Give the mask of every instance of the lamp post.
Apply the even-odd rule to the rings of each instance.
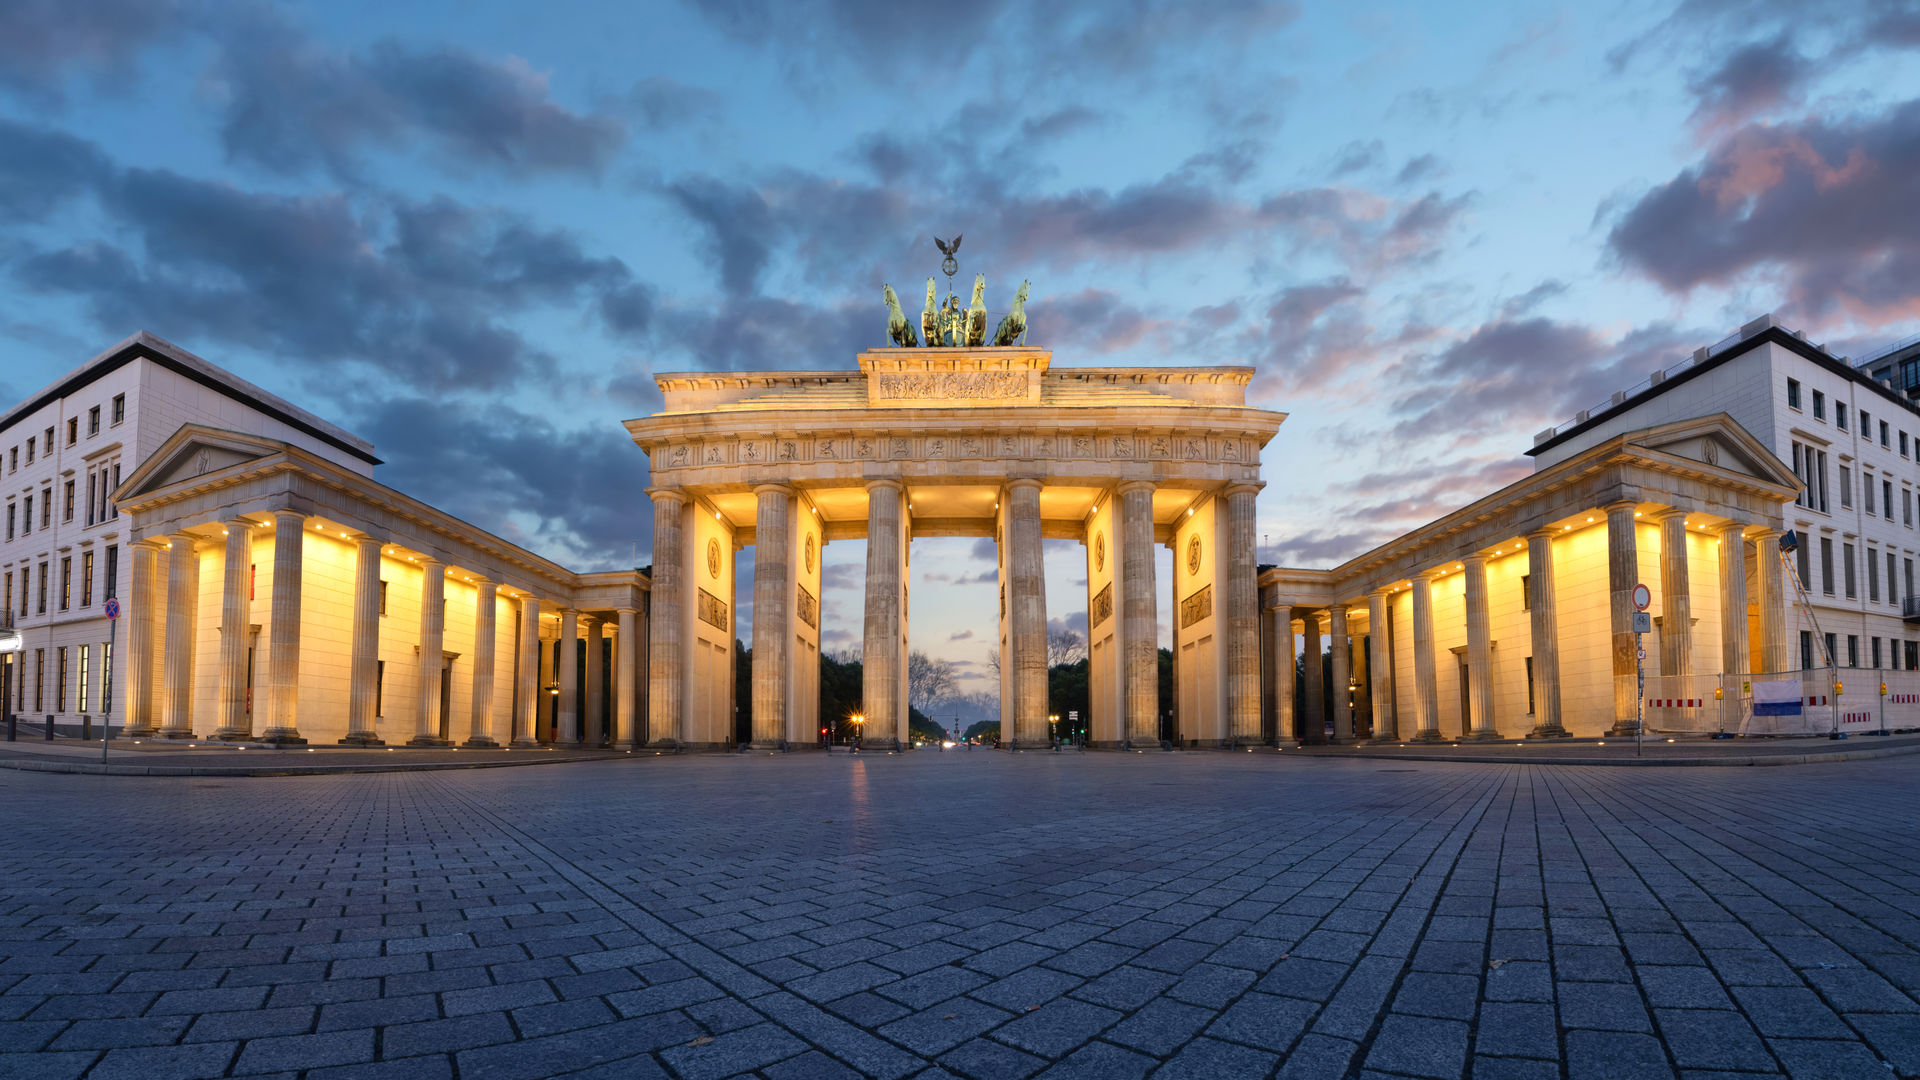
[[[854,744],[850,752],[858,753],[863,740],[863,727],[865,719],[864,715],[860,713],[850,715],[850,720],[854,727]]]
[[[1057,747],[1057,726],[1059,719],[1059,714],[1049,714],[1049,723],[1050,747]]]

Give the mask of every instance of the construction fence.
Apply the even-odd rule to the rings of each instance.
[[[1920,730],[1920,671],[1842,668],[1773,673],[1648,676],[1642,702],[1644,721],[1648,735],[1815,736]]]

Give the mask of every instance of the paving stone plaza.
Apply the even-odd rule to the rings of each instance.
[[[1258,755],[999,754],[982,750],[890,756],[669,757],[457,772],[255,778],[158,778],[0,772],[0,1077],[553,1077],[1410,1077],[1512,1080],[1780,1075],[1844,1079],[1920,1075],[1920,858],[1908,816],[1920,756],[1778,768],[1630,768],[1358,761]]]

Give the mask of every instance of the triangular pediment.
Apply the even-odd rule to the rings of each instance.
[[[189,480],[283,452],[288,445],[279,441],[190,423],[182,427],[124,482],[115,498],[124,501]]]
[[[1689,460],[1720,470],[1790,487],[1798,483],[1789,468],[1759,440],[1724,412],[1667,424],[1628,434],[1625,439],[1628,444],[1638,448]]]

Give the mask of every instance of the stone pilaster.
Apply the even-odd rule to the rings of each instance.
[[[538,598],[528,593],[522,595],[520,603],[520,625],[517,646],[519,660],[516,688],[516,729],[513,734],[512,745],[516,747],[532,747],[540,745],[537,737],[540,696],[540,628],[541,604]]]
[[[582,741],[580,722],[579,619],[577,609],[563,608],[560,612],[558,671],[556,681],[560,692],[555,720],[554,740],[557,744],[572,746]]]
[[[617,621],[615,644],[615,687],[613,695],[613,729],[609,734],[608,744],[615,749],[632,749],[637,743],[635,726],[637,715],[637,636],[638,612],[635,608],[623,607],[616,610]]]
[[[1492,649],[1485,556],[1477,553],[1466,557],[1463,566],[1464,579],[1463,595],[1468,644],[1468,699],[1470,714],[1464,726],[1464,739],[1493,740],[1501,738],[1497,728],[1492,673]]]
[[[895,480],[879,480],[867,484],[869,502],[867,568],[863,630],[863,678],[862,707],[865,721],[861,739],[870,748],[898,747],[906,722],[908,705],[900,691],[905,662],[902,599],[905,568],[902,564],[904,517],[904,486]]]
[[[1012,738],[1005,743],[1013,749],[1050,746],[1047,702],[1047,633],[1041,523],[1039,499],[1041,481],[1023,478],[1010,481],[1006,487],[1009,579],[1008,599],[1010,611],[1014,698]]]
[[[688,664],[685,618],[686,586],[683,578],[685,493],[672,488],[652,491],[654,515],[649,661],[648,726],[646,741],[653,745],[676,745],[682,737],[683,690]]]
[[[1389,647],[1389,620],[1386,590],[1375,590],[1368,596],[1368,627],[1369,647],[1368,682],[1371,694],[1373,739],[1396,739],[1398,726],[1392,703],[1391,682],[1395,674]]]
[[[199,565],[196,549],[197,540],[191,533],[180,532],[172,535],[169,542],[166,624],[163,659],[160,736],[169,739],[188,739],[193,737],[192,716],[192,686],[197,618]]]
[[[793,495],[787,485],[765,484],[754,487],[756,502],[752,690],[752,748],[771,750],[784,748],[788,711],[789,654],[792,640],[789,613],[794,600],[791,542]]]
[[[121,665],[125,689],[123,711],[126,720],[121,737],[146,738],[156,734],[156,712],[153,679],[155,628],[161,613],[155,601],[157,545],[144,540],[131,545],[130,605],[125,617],[128,631],[128,660]]]
[[[1122,737],[1130,747],[1152,747],[1159,746],[1157,624],[1157,598],[1152,511],[1153,483],[1138,481],[1122,484],[1118,490],[1116,534],[1120,537],[1120,580],[1124,711]]]
[[[422,594],[418,640],[419,688],[415,735],[407,742],[409,746],[448,746],[451,741],[441,735],[444,718],[441,713],[444,654],[445,564],[431,556],[421,556],[418,562],[422,573]]]
[[[586,730],[586,741],[589,746],[603,746],[607,741],[605,699],[606,668],[602,642],[604,625],[600,618],[590,615],[582,615],[583,645],[586,656],[582,709]]]
[[[1661,532],[1662,618],[1660,628],[1662,674],[1668,676],[1685,676],[1693,674],[1690,584],[1687,544],[1687,523],[1684,511],[1675,509],[1662,512],[1655,517]]]
[[[1276,717],[1276,739],[1280,741],[1305,741],[1298,727],[1295,711],[1296,649],[1297,645],[1292,626],[1293,608],[1281,602],[1270,609],[1272,650],[1274,654]]]
[[[378,696],[378,659],[381,623],[380,606],[382,560],[382,540],[361,534],[353,539],[356,550],[354,591],[351,599],[353,619],[350,643],[348,710],[348,732],[339,742],[345,745],[385,745],[376,730],[376,703]]]
[[[1320,612],[1308,610],[1300,613],[1303,640],[1302,667],[1304,692],[1303,699],[1301,742],[1311,745],[1323,744],[1327,741],[1326,724],[1325,674],[1322,660],[1323,650]]]
[[[476,593],[470,724],[469,734],[463,745],[478,748],[491,748],[499,745],[494,728],[494,709],[496,668],[498,583],[476,575],[474,582]]]
[[[1227,670],[1227,730],[1229,745],[1252,744],[1261,742],[1256,524],[1256,485],[1239,484],[1225,489],[1224,509],[1227,516],[1224,587]]]
[[[225,555],[223,565],[221,623],[219,629],[218,725],[214,738],[227,741],[246,741],[252,738],[247,662],[251,628],[249,594],[252,560],[251,540],[254,523],[242,517],[225,523]]]
[[[1623,736],[1636,734],[1638,724],[1638,699],[1636,645],[1632,627],[1634,608],[1631,594],[1639,578],[1635,514],[1636,503],[1623,500],[1606,506],[1607,523],[1609,590],[1609,611],[1612,641],[1612,667],[1614,678],[1614,720],[1609,735]]]
[[[1722,674],[1745,674],[1751,671],[1749,654],[1746,582],[1745,522],[1730,522],[1719,529],[1718,561],[1721,611]],[[1891,595],[1895,595],[1893,581],[1886,582]]]
[[[1411,584],[1414,662],[1414,710],[1415,732],[1410,739],[1423,742],[1440,741],[1438,700],[1435,664],[1432,601],[1433,571],[1425,571],[1415,576]]]
[[[1347,622],[1348,605],[1336,604],[1329,609],[1329,630],[1331,661],[1330,681],[1332,685],[1333,742],[1340,744],[1352,743],[1354,736],[1354,713],[1348,687],[1352,680],[1350,639]]]
[[[1786,618],[1791,601],[1786,587],[1778,544],[1781,531],[1763,527],[1752,532],[1755,549],[1756,604],[1759,612],[1760,638],[1758,654],[1753,658],[1755,671],[1767,673],[1782,672],[1793,669],[1789,657]]]
[[[1560,688],[1559,648],[1553,550],[1554,529],[1541,529],[1528,534],[1530,613],[1536,724],[1529,733],[1528,738],[1565,738],[1571,735],[1564,726]]]
[[[274,564],[272,574],[269,625],[270,635],[262,741],[281,744],[305,744],[297,727],[305,530],[305,515],[295,510],[275,510]]]

